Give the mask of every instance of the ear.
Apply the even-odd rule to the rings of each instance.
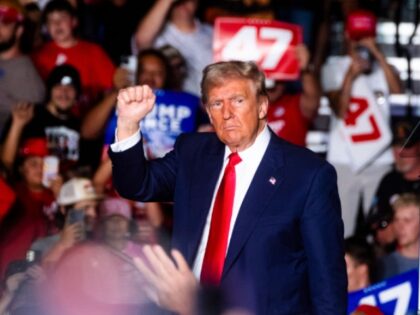
[[[264,96],[260,96],[259,99],[258,117],[261,120],[266,118],[267,116],[268,109],[269,103],[268,97]]]

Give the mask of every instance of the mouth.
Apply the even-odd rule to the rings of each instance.
[[[239,126],[225,126],[224,125],[223,130],[228,131],[232,131],[239,128],[237,127]]]

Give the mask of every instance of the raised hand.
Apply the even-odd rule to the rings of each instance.
[[[368,69],[369,69],[369,62],[356,55],[356,56],[353,57],[351,65],[348,71],[353,79]]]
[[[296,46],[296,57],[298,61],[300,70],[305,70],[308,66],[310,55],[308,48],[303,44],[298,44],[300,45]]]
[[[26,102],[18,102],[12,109],[12,114],[13,124],[16,124],[23,127],[24,126],[33,118],[34,112],[34,105],[30,103]]]
[[[119,91],[117,101],[117,114],[118,118],[117,123],[117,136],[120,141],[133,135],[139,128],[139,123],[153,108],[155,103],[156,97],[151,88],[146,85],[130,87]]]
[[[145,291],[149,298],[158,305],[168,310],[176,312],[181,315],[187,315],[194,314],[194,305],[198,288],[198,283],[184,258],[180,252],[172,249],[171,254],[174,261],[167,255],[159,245],[151,246],[145,245],[143,251],[145,256],[144,259],[140,258],[134,258],[134,262],[139,270],[145,278],[147,283]]]

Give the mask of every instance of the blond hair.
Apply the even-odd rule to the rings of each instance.
[[[413,193],[405,193],[400,195],[391,203],[395,213],[398,209],[413,206],[414,206],[420,209],[420,197],[417,195]]]

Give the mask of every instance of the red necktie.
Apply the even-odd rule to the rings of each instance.
[[[242,161],[236,152],[230,154],[228,165],[227,165],[215,199],[211,221],[209,236],[204,257],[201,274],[201,284],[219,285],[223,269],[227,246],[232,210],[234,201],[236,177],[235,170],[235,165]]]

